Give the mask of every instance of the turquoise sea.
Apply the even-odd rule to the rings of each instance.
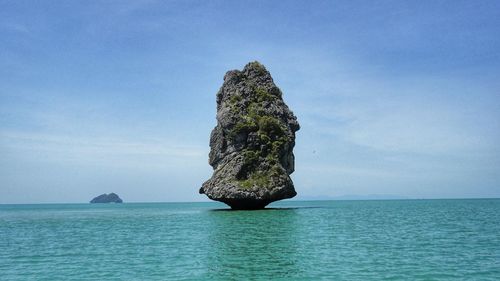
[[[228,211],[224,205],[217,203],[131,203],[106,205],[76,204],[0,205],[0,280],[500,280],[500,199],[477,199],[473,200],[304,201],[289,201],[272,204],[273,209],[254,211]]]

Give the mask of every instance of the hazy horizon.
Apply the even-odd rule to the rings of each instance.
[[[216,124],[216,95],[226,71],[243,68],[246,63],[257,60],[266,66],[302,126],[297,135],[295,150],[296,170],[291,176],[298,194],[297,198],[335,198],[345,196],[388,196],[420,199],[471,198],[500,198],[500,75],[500,1],[381,1],[376,4],[357,1],[279,2],[253,1],[115,1],[64,2],[2,1],[0,9],[0,203],[83,203],[102,193],[116,192],[125,202],[193,202],[208,201],[197,189],[213,174],[208,159],[210,132]]]
[[[460,197],[438,198],[413,198],[385,195],[372,194],[370,195],[344,195],[332,197],[328,196],[320,196],[302,197],[299,195],[293,198],[280,200],[274,202],[266,207],[272,207],[272,204],[276,202],[287,201],[310,202],[308,201],[390,201],[392,200],[397,201],[406,200],[410,201],[429,200],[500,200],[498,197],[470,197],[464,198]],[[216,203],[224,206],[224,203],[206,198],[199,199],[201,200],[185,201],[124,201],[121,203],[108,203],[111,204],[128,204],[126,203],[135,204],[167,204],[171,203],[174,204],[206,203]],[[73,202],[28,202],[6,203],[0,203],[0,205],[45,205],[84,204],[90,204],[89,201]]]

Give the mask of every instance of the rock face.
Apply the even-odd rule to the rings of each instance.
[[[210,145],[209,164],[215,169],[212,177],[203,184],[198,192],[206,194],[209,198],[226,203],[233,209],[259,209],[274,201],[294,197],[296,193],[293,183],[289,176],[294,170],[294,161],[293,148],[295,144],[295,133],[300,127],[295,116],[282,99],[282,92],[274,83],[270,74],[260,62],[251,62],[245,66],[242,71],[234,70],[227,72],[224,77],[224,82],[217,94],[217,125],[213,130],[210,137]]]
[[[112,193],[108,194],[103,194],[96,197],[91,200],[90,203],[121,203],[123,202],[121,198],[116,194],[115,193]]]

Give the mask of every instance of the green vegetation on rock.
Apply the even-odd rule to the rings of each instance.
[[[234,138],[240,134],[244,133],[248,133],[254,131],[258,129],[258,125],[252,120],[246,119],[236,124],[230,132],[229,135],[232,138]]]
[[[254,62],[250,62],[248,65],[249,68],[252,68],[258,71],[258,75],[259,74],[261,75],[266,73],[267,71],[265,67],[261,63],[257,61],[252,61]]]
[[[251,189],[252,187],[265,188],[269,188],[271,183],[273,182],[272,178],[280,175],[283,171],[281,167],[275,164],[269,169],[265,171],[257,171],[253,173],[246,179],[238,181],[239,186],[244,189]]]
[[[232,95],[230,99],[230,103],[233,105],[239,102],[239,100],[240,102],[242,98],[239,94],[235,93],[237,94]]]
[[[264,116],[260,117],[257,121],[258,123],[259,132],[261,132],[266,135],[272,137],[278,136],[283,136],[285,133],[283,127],[278,119],[274,117],[267,115],[268,116]]]
[[[251,150],[245,150],[243,153],[244,160],[243,164],[247,166],[254,166],[259,160],[260,155],[259,151]]]
[[[270,180],[270,176],[268,172],[259,172],[261,171],[253,173],[246,179],[238,182],[240,187],[245,189],[249,189],[255,186],[261,188],[266,188],[269,186]]]
[[[254,90],[257,97],[257,101],[260,103],[265,102],[263,101],[268,101],[270,102],[277,98],[276,97],[270,94],[266,89],[261,87],[258,87]]]
[[[284,144],[291,140],[287,133],[288,129],[286,125],[281,120],[270,114],[263,108],[264,102],[273,102],[278,96],[270,94],[264,87],[256,87],[251,84],[254,95],[244,111],[238,116],[239,120],[232,128],[229,133],[230,138],[234,140],[243,134],[247,135],[251,133],[256,133],[258,138],[258,143],[252,148],[245,148],[243,152],[243,159],[244,170],[249,171],[244,177],[245,178],[238,181],[240,187],[245,188],[249,188],[253,186],[267,186],[270,179],[271,171],[255,171],[255,168],[259,166],[259,162],[266,162],[275,169],[279,170],[279,156]],[[241,95],[235,94],[229,98],[232,113],[236,112],[238,109],[237,105],[242,101]],[[278,88],[274,87],[276,93],[281,94]]]

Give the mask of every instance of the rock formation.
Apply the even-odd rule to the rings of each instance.
[[[212,177],[203,184],[198,192],[206,194],[209,198],[226,203],[233,209],[259,209],[274,201],[294,197],[296,193],[293,183],[289,176],[294,170],[294,161],[293,148],[295,144],[295,132],[300,128],[296,118],[283,101],[281,91],[274,83],[270,74],[263,65],[258,62],[251,62],[245,66],[242,71],[234,70],[227,72],[224,77],[224,82],[217,94],[217,125],[213,130],[210,137],[210,146],[209,163],[214,169]]]
[[[121,203],[123,202],[121,198],[116,194],[115,193],[112,193],[108,194],[103,194],[96,197],[91,200],[90,203]]]

